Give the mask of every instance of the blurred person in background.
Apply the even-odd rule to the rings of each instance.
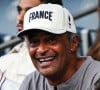
[[[98,6],[97,10],[98,10],[99,24],[98,29],[96,33],[96,39],[92,46],[90,47],[87,53],[87,55],[92,56],[95,60],[99,60],[100,62],[100,0],[98,0]]]
[[[98,79],[95,84],[95,90],[100,90],[100,79]]]
[[[35,69],[31,61],[26,47],[26,43],[24,42],[23,42],[19,44],[12,49],[8,54],[3,56],[3,57],[0,58],[0,67],[6,77],[16,82],[21,83],[25,76],[31,72],[35,70]],[[19,0],[19,2],[17,8],[18,13],[17,20],[17,27],[18,31],[21,31],[23,28],[23,21],[24,15],[28,9],[29,9],[38,5],[42,3],[54,3],[62,5],[62,1],[60,0]]]
[[[0,90],[19,90],[19,86],[21,86],[19,84],[6,78],[2,72],[1,71],[0,69]]]

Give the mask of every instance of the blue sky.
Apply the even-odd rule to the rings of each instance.
[[[16,26],[16,17],[17,15],[16,6],[18,2],[17,0],[0,0],[0,30],[1,28],[0,33],[5,33],[11,35],[16,35],[17,31]],[[99,0],[63,0],[63,3],[65,7],[69,9],[69,10],[73,15],[87,9],[92,7],[96,5],[97,5],[98,1]],[[98,15],[97,13],[93,13],[93,14],[87,16],[79,19],[75,21],[75,24],[80,27],[91,29],[97,29],[98,25]]]

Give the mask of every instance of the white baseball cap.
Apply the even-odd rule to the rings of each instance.
[[[48,3],[50,4],[41,4],[38,6],[34,7],[27,11],[24,17],[24,29],[18,33],[18,36],[22,36],[28,32],[30,31],[34,31],[33,32],[37,30],[37,29],[49,32],[55,34],[61,34],[66,32],[67,31],[74,33],[76,33],[76,29],[73,18],[69,11],[65,8],[62,6],[56,4],[52,4]]]

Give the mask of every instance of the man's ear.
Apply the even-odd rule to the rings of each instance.
[[[79,44],[79,36],[75,35],[72,39],[71,44],[71,52],[76,52],[78,48]]]

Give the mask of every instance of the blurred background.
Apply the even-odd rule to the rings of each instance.
[[[98,0],[62,0],[64,6],[71,12],[74,17],[76,26],[77,26],[77,31],[80,36],[82,40],[82,44],[80,46],[79,51],[80,55],[85,55],[88,49],[94,41],[95,39],[95,33],[98,27],[99,20],[98,16],[97,9],[96,9],[98,5]],[[7,53],[12,47],[20,42],[20,40],[19,39],[15,39],[16,37],[17,30],[16,25],[16,20],[17,12],[16,7],[18,3],[18,0],[0,0],[0,56],[1,56]]]

